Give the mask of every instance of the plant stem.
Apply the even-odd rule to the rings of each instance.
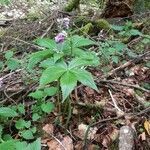
[[[68,97],[66,101],[68,104],[68,113],[67,120],[65,126],[67,128],[70,120],[71,118],[72,111],[71,106],[71,101],[69,97]]]
[[[57,86],[58,90],[57,99],[57,104],[56,104],[58,108],[58,112],[60,115],[61,111],[61,105],[60,98],[61,100],[60,91],[60,84],[58,79]]]

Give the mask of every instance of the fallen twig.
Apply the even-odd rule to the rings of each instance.
[[[51,29],[54,24],[54,22],[52,22],[50,26],[47,28],[46,33],[45,31],[41,37],[42,38],[44,38]]]
[[[51,136],[61,145],[64,150],[67,150],[63,144],[62,144],[60,140],[56,138],[53,134],[50,134],[50,136]]]
[[[12,75],[21,71],[23,69],[19,69],[13,72],[9,72],[11,73],[4,75],[6,76],[1,77],[0,80],[1,82],[8,77]]]
[[[124,115],[124,113],[118,106],[115,99],[114,98],[111,91],[109,89],[108,91],[114,104],[114,106],[117,111],[117,115]]]
[[[9,38],[23,43],[27,45],[29,45],[39,49],[45,49],[43,47],[36,45],[32,43],[30,43],[26,41],[16,38],[8,36],[6,36],[4,37]]]
[[[140,90],[145,92],[150,93],[150,90],[148,90],[144,88],[137,86],[139,85],[134,85],[125,83],[117,82],[119,81],[109,80],[105,80],[97,79],[94,81],[98,84],[103,83],[107,83],[116,84],[128,87]]]
[[[125,69],[127,67],[128,67],[134,63],[136,63],[143,59],[143,57],[150,55],[150,51],[146,52],[145,53],[138,56],[132,60],[131,60],[120,66],[114,69],[105,75],[100,78],[107,78],[113,75],[118,71]]]

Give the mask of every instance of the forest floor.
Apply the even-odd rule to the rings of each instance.
[[[19,16],[15,17],[14,10],[11,15],[4,9],[0,13],[7,17],[0,19],[0,107],[4,108],[8,107],[16,111],[19,115],[10,119],[6,118],[0,114],[0,134],[1,144],[13,139],[23,141],[32,142],[40,136],[42,149],[57,150],[83,150],[107,149],[114,150],[118,149],[121,135],[121,128],[128,126],[132,132],[134,149],[139,150],[149,150],[150,144],[150,56],[150,13],[134,14],[132,19],[124,18],[107,19],[112,29],[102,29],[94,33],[82,34],[92,40],[100,43],[101,47],[100,49],[94,46],[89,49],[95,52],[100,52],[100,65],[95,67],[90,66],[86,69],[94,75],[94,80],[98,88],[99,93],[89,87],[79,84],[70,95],[71,111],[60,114],[57,108],[48,114],[37,115],[35,112],[33,120],[32,106],[35,104],[35,100],[28,95],[38,88],[40,71],[36,68],[33,74],[26,70],[26,66],[29,54],[39,51],[40,47],[33,41],[38,38],[49,38],[53,39],[60,32],[58,25],[57,19],[67,17],[71,20],[70,27],[70,32],[77,31],[77,35],[82,33],[78,31],[85,25],[80,24],[76,21],[78,17],[72,13],[67,13],[56,9],[50,12],[41,10],[41,16],[34,16],[38,13],[28,14],[28,17],[24,17],[24,12],[20,12],[23,18]],[[55,102],[58,96],[51,96],[47,99]],[[29,131],[33,130],[31,134],[28,132],[26,136],[23,131]],[[113,50],[118,50],[120,53],[112,53]],[[24,5],[24,10],[28,6]],[[20,122],[21,119],[25,121]]]

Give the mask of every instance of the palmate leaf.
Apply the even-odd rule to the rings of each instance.
[[[48,57],[52,56],[53,52],[54,51],[48,50],[43,50],[41,51],[36,52],[32,54],[31,55],[29,61],[28,68],[31,69],[38,63],[44,59]]]
[[[66,70],[64,67],[60,66],[55,65],[57,66],[52,66],[47,68],[43,73],[40,79],[40,85],[42,86],[54,81],[58,79]]]
[[[85,66],[92,65],[93,64],[92,61],[88,60],[90,61],[86,60],[85,60],[81,58],[76,58],[72,60],[69,64],[69,69],[80,67]]]
[[[72,69],[71,72],[76,76],[77,80],[81,82],[82,84],[90,87],[98,92],[99,92],[96,85],[95,84],[92,76],[91,73],[90,73],[87,71],[83,69]]]
[[[90,57],[87,56],[87,59],[86,57],[84,58],[85,57],[81,58],[76,58],[74,59],[70,62],[68,67],[69,69],[74,68],[85,66],[94,65],[96,66],[99,65],[99,58],[97,57],[92,57],[94,58]]]
[[[87,38],[85,38],[82,36],[75,35],[71,37],[72,45],[73,48],[85,46],[91,45],[95,45],[96,43],[93,41]]]
[[[57,45],[55,41],[51,39],[45,38],[38,38],[40,39],[36,39],[35,41],[39,46],[47,48],[51,50],[56,50],[57,49]]]
[[[75,75],[73,75],[75,74],[69,71],[68,71],[66,72],[65,72],[63,76],[62,76],[60,80],[60,84],[62,92],[63,100],[62,102],[66,101],[65,100],[69,95],[75,87],[77,83],[77,79]]]

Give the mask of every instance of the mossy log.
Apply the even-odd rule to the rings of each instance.
[[[93,20],[88,18],[84,16],[80,16],[76,18],[75,21],[76,26],[78,26],[80,28],[78,33],[81,34],[88,34],[93,33],[97,34],[98,33],[102,30],[103,30],[107,31],[111,29],[111,26],[107,20],[103,19]]]

